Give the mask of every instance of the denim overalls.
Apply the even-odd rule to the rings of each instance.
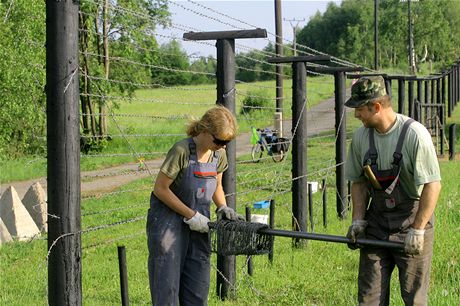
[[[207,305],[207,301],[210,279],[210,256],[211,250],[209,234],[191,231],[188,225],[183,222],[183,217],[172,210],[160,201],[152,192],[150,202],[150,208],[148,213],[147,228],[149,255],[148,264],[151,295],[153,305],[163,306],[170,305]],[[189,143],[190,154],[188,166],[181,180],[172,191],[184,204],[210,218],[210,204],[217,185],[217,174],[218,154],[214,151],[211,163],[201,163],[197,161],[196,146],[191,137]]]
[[[389,305],[390,284],[391,274],[396,265],[399,270],[399,277],[402,297],[406,305],[426,305],[426,293],[428,288],[433,242],[433,216],[426,226],[424,250],[421,255],[408,255],[401,251],[381,248],[362,248],[361,251],[358,284],[358,298],[360,305]],[[408,127],[415,120],[409,119],[404,124],[399,137],[393,157],[392,168],[385,170],[379,170],[377,163],[377,153],[374,141],[374,129],[369,129],[369,149],[364,158],[363,164],[370,166],[382,189],[376,189],[370,183],[368,188],[371,198],[371,202],[366,212],[365,218],[368,222],[366,229],[366,238],[404,242],[408,230],[414,221],[419,205],[419,201],[410,198],[401,185],[399,179],[402,163],[402,149],[404,140]]]

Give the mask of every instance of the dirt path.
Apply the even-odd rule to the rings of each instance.
[[[149,170],[139,171],[137,163],[125,164],[95,171],[86,171],[81,173],[81,188],[82,196],[99,193],[110,192],[118,187],[142,178],[148,177],[152,174],[156,174],[163,160],[152,160],[145,162]],[[334,105],[334,98],[331,98],[310,109],[307,115],[307,127],[308,135],[315,135],[324,131],[333,130],[335,122]],[[10,183],[0,185],[0,195],[8,186],[14,186],[21,200],[32,183],[39,182],[46,191],[47,184],[46,178],[42,178]],[[250,153],[252,145],[250,143],[250,133],[243,133],[236,138],[236,155],[239,156]],[[291,136],[291,120],[283,120],[283,127],[284,136]]]

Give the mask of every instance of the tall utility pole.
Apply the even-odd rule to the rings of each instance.
[[[274,0],[275,8],[275,24],[276,44],[275,49],[276,57],[282,57],[283,55],[282,27],[282,19],[281,4],[281,0]],[[283,68],[282,64],[277,64],[276,67],[276,112],[282,112],[283,104]]]
[[[412,25],[411,6],[411,0],[407,0],[408,6],[408,42],[409,62],[410,72],[413,76],[415,73],[415,69],[416,71],[415,64],[414,48],[413,35]]]
[[[284,21],[288,21],[290,24],[293,30],[293,56],[295,56],[297,55],[296,44],[296,34],[299,23],[305,21],[305,18],[299,19],[294,19],[296,18],[291,19],[287,19],[283,18]],[[294,26],[294,22],[296,22],[295,24]]]
[[[374,0],[374,69],[377,70],[378,70],[378,25],[378,0]]]

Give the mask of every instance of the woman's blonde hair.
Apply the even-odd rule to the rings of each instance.
[[[237,129],[237,125],[235,117],[229,109],[223,106],[216,106],[206,111],[200,120],[192,119],[189,124],[186,131],[188,135],[193,137],[199,135],[200,133],[207,132],[211,134],[217,138],[221,140],[231,140],[236,137]]]

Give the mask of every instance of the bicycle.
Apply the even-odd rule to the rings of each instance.
[[[271,156],[274,162],[280,162],[284,159],[289,148],[289,139],[285,138],[278,137],[277,130],[272,130],[267,128],[263,129],[256,129],[258,137],[257,143],[254,144],[251,151],[252,160],[256,163],[260,161],[264,153],[267,152],[268,156]]]

